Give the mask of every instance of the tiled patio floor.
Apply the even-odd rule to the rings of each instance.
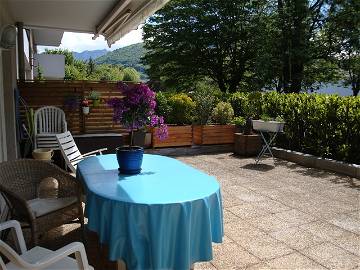
[[[228,153],[222,154],[179,157],[179,159],[211,175],[216,176],[222,187],[224,210],[225,236],[223,244],[214,244],[214,258],[211,262],[196,264],[195,269],[360,269],[360,180],[319,170],[302,167],[290,162],[279,160],[273,162],[270,158],[260,165],[254,165],[253,159],[243,159],[235,157]],[[99,249],[95,235],[90,234],[87,249],[91,263],[98,269],[103,269],[115,266],[100,259],[105,256],[106,251]],[[78,234],[74,231],[69,233],[62,241],[77,240]],[[56,241],[49,235],[43,240],[53,246]]]

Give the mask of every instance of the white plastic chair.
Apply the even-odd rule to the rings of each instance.
[[[34,117],[34,144],[35,148],[41,148],[58,149],[58,145],[56,140],[55,135],[67,131],[67,124],[64,111],[59,108],[52,106],[46,106],[40,108],[35,112]]]
[[[78,163],[82,160],[88,157],[93,156],[97,154],[102,154],[102,152],[107,150],[107,148],[98,149],[85,154],[81,154],[73,138],[73,137],[69,131],[60,134],[56,134],[56,139],[62,154],[67,166],[68,166],[73,173],[76,173],[76,168]]]
[[[89,265],[86,254],[85,249],[83,244],[79,242],[73,242],[55,251],[50,250],[37,246],[29,250],[27,250],[22,231],[19,222],[15,220],[11,220],[0,224],[0,231],[8,229],[15,229],[17,244],[20,250],[20,255],[7,244],[0,239],[0,253],[6,257],[10,262],[5,265],[4,262],[0,256],[0,268],[5,270],[26,269],[36,270],[41,269],[62,270],[66,269],[71,270],[79,269],[84,270],[93,270],[93,268]],[[75,259],[67,257],[72,254],[75,254]]]

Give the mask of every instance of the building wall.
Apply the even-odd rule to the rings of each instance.
[[[49,54],[35,54],[34,57],[34,63],[35,67],[40,67],[44,77],[44,79],[54,80],[58,79],[63,80],[65,76],[65,56],[63,55]],[[37,68],[35,68],[34,71],[34,77],[38,76]]]
[[[16,76],[17,72],[16,63],[16,47],[7,50],[3,49],[0,49],[0,100],[0,144],[0,162],[6,160],[12,160],[17,158],[17,152],[16,127],[15,114],[14,91],[16,87]],[[15,24],[11,17],[7,4],[7,0],[2,0],[0,3],[0,27],[6,24]]]

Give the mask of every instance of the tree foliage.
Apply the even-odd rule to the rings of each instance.
[[[150,65],[148,72],[152,79],[162,80],[167,84],[171,86],[189,85],[200,78],[209,77],[214,80],[222,91],[234,92],[240,83],[249,72],[254,75],[254,63],[259,49],[264,39],[264,33],[265,23],[263,19],[266,12],[265,7],[266,1],[260,0],[251,1],[193,0],[174,0],[150,19],[144,27],[144,33],[145,47],[148,51],[144,59],[146,63]]]
[[[87,61],[75,59],[71,51],[62,49],[46,49],[44,53],[51,54],[58,54],[65,55],[65,80],[88,80],[101,81],[99,80],[108,81],[118,81],[123,80],[136,82],[140,82],[140,75],[135,69],[131,68],[124,68],[120,65],[102,64],[98,64],[91,58]]]
[[[360,18],[359,1],[353,0],[273,0],[267,1],[259,0],[249,1],[229,0],[225,1],[217,0],[173,0],[148,20],[144,27],[144,40],[147,51],[144,60],[148,67],[148,74],[153,82],[159,82],[164,86],[179,90],[194,88],[197,82],[209,78],[213,80],[223,92],[246,91],[258,91],[266,88],[288,93],[306,90],[316,90],[321,84],[342,81],[346,84],[351,85],[355,94],[359,93],[359,54]]]
[[[336,63],[340,69],[344,71],[344,84],[352,86],[353,95],[356,96],[360,91],[360,2],[355,0],[334,0],[329,11],[329,16],[328,23],[326,26],[326,36],[327,46],[329,49],[332,62]]]

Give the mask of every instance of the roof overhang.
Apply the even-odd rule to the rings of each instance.
[[[99,35],[103,35],[107,41],[109,46],[110,46],[118,40],[123,36],[132,30],[137,29],[140,24],[144,23],[146,19],[152,15],[158,10],[162,8],[170,0],[123,0],[118,2],[118,3],[110,13],[103,19],[101,23],[97,26],[96,31],[94,38],[98,37]]]
[[[39,41],[38,45],[47,45],[54,42],[54,36],[44,39],[51,31],[57,31],[57,38],[63,31],[76,32],[91,33],[96,36],[103,35],[108,42],[109,46],[118,40],[127,33],[136,28],[155,12],[166,4],[170,0],[73,0],[69,1],[59,0],[7,0],[10,11],[15,21],[24,23],[25,28],[34,29],[41,32],[37,33],[44,36]]]
[[[33,29],[33,35],[35,44],[46,46],[60,46],[64,31],[59,30],[41,29]]]

